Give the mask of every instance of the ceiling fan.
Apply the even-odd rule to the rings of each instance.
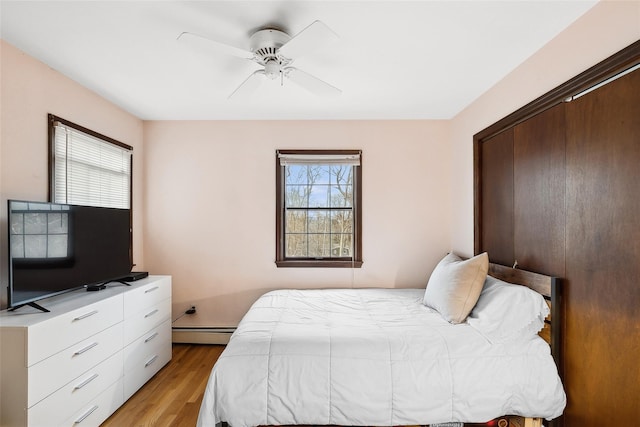
[[[197,44],[208,49],[253,61],[263,67],[251,74],[230,94],[228,98],[249,96],[265,81],[279,79],[281,86],[286,78],[292,82],[316,95],[333,96],[341,94],[341,90],[318,78],[291,65],[299,57],[330,42],[338,39],[338,35],[322,22],[317,19],[299,33],[293,37],[283,31],[273,28],[267,28],[259,30],[252,34],[249,41],[250,50],[246,50],[210,39],[200,35],[189,32],[182,32],[177,39],[192,44]]]

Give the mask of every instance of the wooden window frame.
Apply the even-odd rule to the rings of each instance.
[[[276,243],[276,267],[294,267],[313,268],[317,267],[334,268],[359,268],[363,265],[362,254],[362,161],[361,150],[277,150],[276,155]],[[353,252],[350,259],[320,258],[287,258],[285,251],[285,221],[285,199],[284,174],[285,166],[281,165],[278,154],[330,155],[360,155],[360,166],[354,166],[353,184],[354,188],[353,207],[354,222],[353,235]]]

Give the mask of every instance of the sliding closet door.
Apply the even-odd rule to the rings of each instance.
[[[564,278],[565,150],[564,104],[560,104],[516,126],[483,141],[479,147],[481,159],[481,235],[480,252],[487,251],[492,262],[512,266],[516,260],[521,268]]]
[[[563,419],[566,427],[632,426],[640,420],[640,263],[640,70],[633,71],[569,102],[562,102],[580,92],[638,64],[640,60],[640,40],[499,121],[474,136],[475,204],[476,223],[475,250],[489,250],[490,260],[510,265],[510,253],[523,268],[561,277],[564,291],[564,382],[568,400]],[[514,235],[510,239],[506,231],[510,229]],[[509,170],[513,175],[512,182],[508,181]],[[513,159],[508,160],[510,146]],[[513,129],[511,136],[505,129]],[[487,141],[494,145],[484,147]]]
[[[514,182],[514,256],[521,268],[564,278],[565,211],[565,104],[559,104],[516,126],[514,133],[514,160],[513,164]]]
[[[638,423],[640,419],[640,209],[640,69],[567,104],[567,145],[566,149],[567,171],[566,276],[566,303],[565,381],[569,402],[566,414],[571,426],[624,426]]]
[[[480,145],[481,173],[480,180],[481,202],[481,240],[478,252],[488,252],[491,262],[510,266],[514,263],[513,241],[513,205],[513,129],[509,129],[481,143]]]

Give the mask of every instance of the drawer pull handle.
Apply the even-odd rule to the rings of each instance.
[[[93,374],[93,375],[74,387],[74,390],[78,390],[82,388],[88,384],[99,376],[97,373]]]
[[[90,312],[74,318],[73,321],[78,321],[86,318],[96,314],[98,313],[98,310],[95,310]]]
[[[159,311],[160,310],[156,309],[152,311],[145,315],[144,317],[147,318],[153,315]]]
[[[95,405],[86,412],[78,419],[73,423],[75,424],[79,424],[83,421],[89,416],[96,410],[99,408],[97,407],[99,406]]]
[[[74,353],[74,356],[80,355],[84,353],[94,347],[98,345],[98,342],[95,342],[79,350]]]
[[[150,365],[155,362],[158,357],[157,355],[154,355],[152,358],[145,363],[145,368],[149,366]]]
[[[146,338],[144,342],[147,343],[152,340],[156,337],[158,336],[158,332],[156,332],[153,334],[147,338]]]
[[[158,286],[154,286],[156,287],[153,287],[149,289],[145,290],[145,294],[148,293],[149,293],[158,289],[160,288]]]

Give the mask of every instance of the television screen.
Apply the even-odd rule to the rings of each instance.
[[[120,209],[10,200],[8,204],[9,248],[9,307],[15,308],[49,296],[86,286],[98,284],[121,278],[129,274],[131,270],[130,243],[130,210]]]

